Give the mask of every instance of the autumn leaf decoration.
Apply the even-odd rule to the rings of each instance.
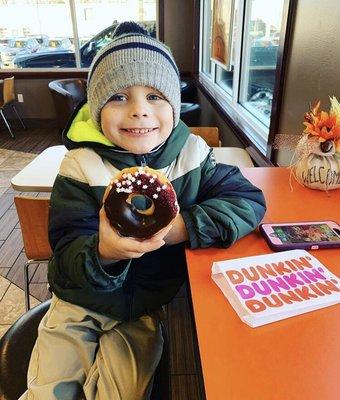
[[[304,133],[311,136],[318,138],[319,142],[324,142],[328,140],[334,140],[336,143],[336,147],[339,148],[340,142],[340,105],[335,96],[330,97],[331,106],[329,112],[320,111],[320,101],[319,101],[311,107],[309,111],[304,114],[304,122],[305,128]]]

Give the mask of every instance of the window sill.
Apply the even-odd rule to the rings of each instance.
[[[55,68],[28,68],[24,69],[0,69],[0,79],[13,76],[17,79],[32,79],[55,78],[66,78],[79,77],[86,78],[89,70],[88,68],[79,69],[75,68],[65,68],[61,69]]]
[[[221,94],[222,90],[215,85],[214,85],[206,78],[202,74],[194,76],[197,85],[209,100],[219,114],[226,122],[241,141],[258,166],[275,166],[266,156],[268,131],[260,122],[245,115],[247,113],[239,103],[237,108],[233,107],[230,100],[227,100],[226,94]]]

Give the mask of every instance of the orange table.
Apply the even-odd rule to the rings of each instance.
[[[186,251],[193,307],[205,388],[207,400],[340,400],[340,306],[337,305],[256,328],[249,327],[241,321],[210,276],[213,261],[263,254],[272,252],[260,234],[257,231],[240,240],[229,249],[219,249],[213,248]],[[243,173],[248,179],[264,191],[268,208],[264,222],[281,222],[319,220],[335,220],[340,223],[340,190],[325,192],[304,188],[293,179],[293,193],[289,185],[289,170],[285,168],[244,168]],[[335,274],[340,277],[340,249],[330,250],[323,249],[311,252]]]

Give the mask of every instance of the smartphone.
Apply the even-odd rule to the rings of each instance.
[[[280,251],[294,249],[307,249],[314,250],[322,248],[340,248],[340,228],[339,224],[333,221],[311,221],[309,222],[277,223],[264,223],[260,224],[260,232],[264,237],[271,249],[275,251]]]

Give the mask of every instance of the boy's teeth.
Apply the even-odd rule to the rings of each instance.
[[[148,129],[127,129],[128,131],[133,133],[142,134],[152,131],[152,128]]]

